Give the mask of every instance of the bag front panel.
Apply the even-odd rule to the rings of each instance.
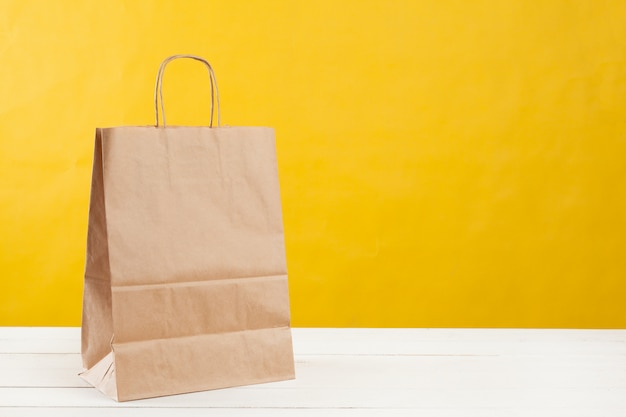
[[[207,128],[183,127],[175,128],[123,127],[103,130],[103,169],[112,285],[117,286],[196,281],[287,274],[273,130],[268,128]]]

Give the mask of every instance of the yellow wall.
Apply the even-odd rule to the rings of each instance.
[[[166,55],[191,52],[207,57],[214,65],[222,93],[223,121],[231,125],[268,125],[276,127],[294,326],[626,327],[626,1],[315,0],[195,1],[52,1],[0,0],[0,325],[79,325],[94,128],[101,126],[153,123],[152,90],[156,68]],[[169,122],[180,124],[205,124],[207,83],[201,66],[177,61],[167,72],[165,90]]]

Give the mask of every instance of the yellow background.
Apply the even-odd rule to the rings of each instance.
[[[153,124],[152,89],[159,62],[170,53],[193,53],[207,57],[216,69],[226,125],[268,125],[276,128],[292,305],[292,321],[294,326],[626,327],[626,1],[429,0],[205,1],[50,1],[0,0],[0,325],[79,325],[94,127]],[[164,83],[169,122],[177,124],[205,124],[208,107],[206,72],[192,61],[171,63]]]

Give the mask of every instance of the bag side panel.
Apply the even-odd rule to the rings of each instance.
[[[97,128],[95,142],[89,214],[83,304],[81,338],[81,350],[84,368],[88,369],[95,365],[111,351],[111,341],[113,334],[111,302],[111,289],[109,259],[106,212],[104,194],[102,152],[102,130]]]

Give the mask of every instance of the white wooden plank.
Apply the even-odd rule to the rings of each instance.
[[[449,387],[470,388],[478,385],[484,389],[493,388],[523,388],[530,385],[541,386],[545,388],[562,387],[580,388],[585,387],[605,388],[626,387],[626,356],[585,356],[571,357],[567,356],[553,357],[531,356],[432,356],[364,355],[360,356],[338,355],[304,355],[296,357],[297,380],[280,383],[289,388],[306,389],[310,387],[354,387],[373,388],[379,386],[417,388]],[[77,375],[82,369],[79,354],[22,354],[16,355],[0,354],[0,387],[82,387],[89,386]]]
[[[5,338],[14,339],[42,339],[46,340],[53,339],[63,339],[80,340],[80,327],[15,327],[0,327],[0,340]]]
[[[44,408],[24,407],[6,407],[0,409],[0,415],[14,417],[147,417],[205,417],[210,414],[222,417],[317,417],[322,415],[326,417],[477,417],[590,417],[598,416],[607,417],[624,417],[626,410],[617,408],[613,410],[593,408],[570,409],[562,408],[557,409],[509,408],[445,408],[431,409],[423,408],[417,409],[411,408],[407,409],[389,408],[377,409],[355,408],[272,408],[213,408],[209,410],[205,408],[126,408],[122,407],[104,408],[77,407],[73,408],[61,407]]]
[[[80,353],[80,328],[76,327],[0,327],[0,353]]]
[[[364,408],[465,409],[480,408],[525,409],[577,409],[582,408],[602,410],[626,409],[626,397],[623,390],[618,391],[604,388],[562,389],[546,390],[542,388],[508,389],[428,389],[387,388],[382,386],[374,389],[346,388],[312,388],[305,390],[289,390],[284,388],[228,389],[134,401],[132,407],[233,408]],[[5,407],[128,407],[127,403],[116,403],[90,388],[3,388],[0,392],[0,403]]]
[[[12,369],[25,371],[47,369],[60,369],[64,372],[68,370],[81,370],[82,364],[80,355],[75,353],[69,354],[28,354],[0,354],[0,370],[10,370]]]
[[[539,329],[327,329],[293,328],[294,351],[299,355],[310,354],[384,354],[489,355],[503,354],[516,355],[562,355],[615,354],[626,355],[626,330],[561,330]],[[78,353],[80,349],[80,328],[48,328],[0,327],[0,353]]]
[[[443,355],[447,354],[486,355],[506,354],[513,355],[539,355],[626,354],[626,330],[564,330],[536,329],[297,329],[293,329],[294,350],[300,354],[430,354]]]
[[[0,354],[0,387],[89,387],[87,383],[77,376],[82,369],[80,354],[72,354]]]
[[[241,415],[306,416],[323,414],[330,416],[410,415],[431,416],[597,416],[626,416],[626,330],[444,329],[294,329],[297,380],[116,404],[85,384],[75,375],[80,369],[80,330],[76,328],[0,328],[0,352],[9,352],[0,355],[0,416],[111,415],[122,416],[205,415],[207,407],[220,415]]]

